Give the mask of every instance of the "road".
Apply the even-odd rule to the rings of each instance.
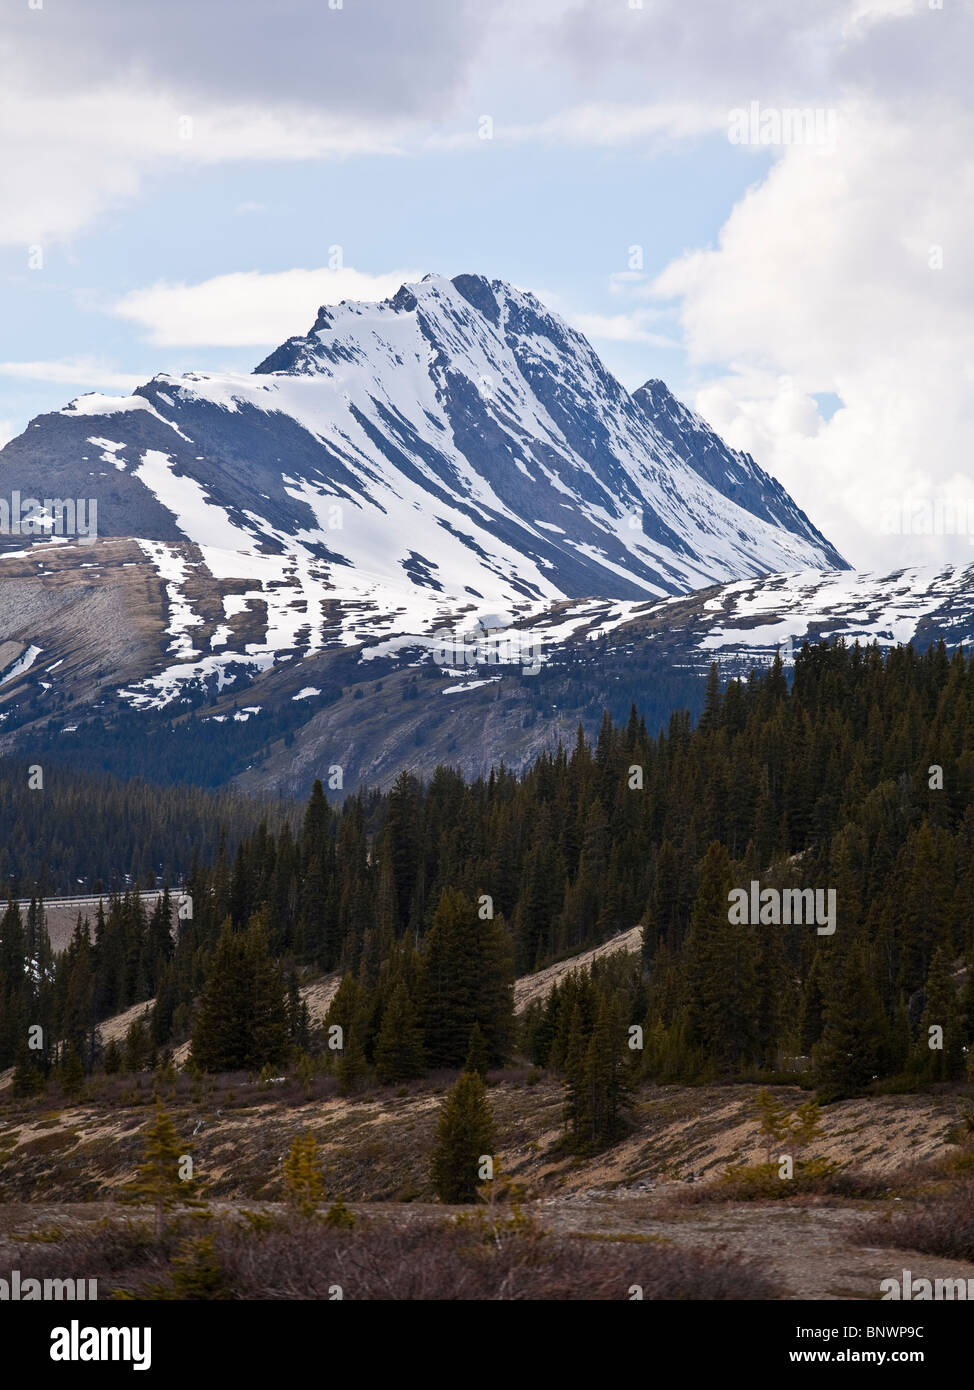
[[[113,894],[107,892],[98,894],[79,895],[47,898],[43,903],[47,928],[53,951],[65,950],[69,943],[79,914],[93,919],[101,902],[107,906]],[[151,909],[163,895],[162,889],[140,891],[139,896],[145,906]],[[180,894],[185,890],[180,886],[170,887],[170,894],[175,911]],[[31,898],[16,900],[23,913],[30,907]],[[0,915],[6,910],[9,901],[0,901]]]

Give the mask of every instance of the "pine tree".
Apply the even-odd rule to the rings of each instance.
[[[762,1088],[755,1098],[755,1107],[765,1148],[765,1159],[769,1165],[781,1155],[783,1145],[789,1132],[790,1108],[778,1099],[766,1088]]]
[[[29,1048],[26,1040],[22,1040],[17,1050],[16,1061],[12,1081],[13,1094],[22,1098],[38,1095],[45,1088],[45,1075],[39,1056]],[[83,1070],[81,1080],[83,1085]]]
[[[939,1081],[954,1080],[964,1075],[964,1060],[961,1011],[957,991],[953,981],[951,953],[945,945],[940,945],[934,954],[927,979],[925,992],[926,1000],[918,1041],[918,1070],[932,1080]],[[940,1040],[941,1047],[932,1047],[930,1042]],[[941,1033],[932,1032],[936,1027]]]
[[[423,1046],[423,1031],[405,983],[399,980],[394,989],[384,1012],[375,1047],[375,1064],[377,1077],[383,1084],[409,1080],[422,1076],[425,1070],[425,1058]]]
[[[244,939],[244,970],[249,983],[249,1054],[246,1065],[253,1071],[267,1064],[277,1067],[284,1066],[289,1049],[288,1020],[283,979],[279,963],[272,960],[265,924],[256,917]]]
[[[699,888],[695,901],[684,954],[684,988],[690,1035],[717,1068],[730,1071],[757,1061],[759,1047],[760,993],[758,977],[759,945],[756,927],[730,923],[728,913],[731,868],[727,849],[718,842],[711,843],[701,867]]]
[[[683,906],[684,887],[686,876],[681,870],[675,848],[668,839],[664,839],[656,857],[653,886],[645,912],[643,932],[643,955],[648,965],[654,959],[660,941],[675,947],[686,924]]]
[[[143,1151],[135,1180],[123,1190],[126,1200],[150,1205],[154,1208],[156,1240],[161,1240],[164,1233],[167,1215],[178,1206],[200,1206],[198,1181],[192,1177],[191,1146],[179,1139],[172,1119],[157,1097],[152,1119],[147,1122],[143,1134]]]
[[[92,944],[87,920],[82,921],[80,915],[65,959],[59,971],[59,984],[63,981],[63,1000],[60,1010],[60,1037],[74,1046],[83,1060],[92,1058],[95,1021],[94,993],[95,987],[95,967]]]
[[[64,1095],[72,1099],[78,1098],[84,1089],[85,1079],[85,1074],[82,1060],[73,1044],[68,1044],[58,1075],[59,1084]]]
[[[249,991],[244,968],[244,946],[241,934],[235,933],[228,918],[222,927],[200,996],[192,1034],[192,1059],[202,1071],[225,1071],[245,1069],[250,1055],[249,1018]]]
[[[494,1142],[494,1126],[483,1080],[475,1073],[464,1072],[447,1095],[441,1108],[431,1166],[431,1177],[438,1196],[445,1203],[465,1204],[475,1202],[483,1157],[491,1155]]]
[[[823,1011],[825,1002],[824,983],[824,973],[820,951],[816,949],[811,957],[811,962],[804,979],[800,998],[798,1018],[798,1045],[801,1056],[808,1056],[821,1035],[823,1024]]]
[[[124,1040],[123,1063],[125,1072],[137,1072],[146,1068],[149,1063],[152,1052],[152,1042],[145,1016],[134,1018],[126,1031]]]
[[[367,1033],[367,1022],[370,1012],[370,1000],[352,974],[344,976],[326,1014],[325,1027],[328,1034],[335,1028],[340,1028],[340,1045],[329,1054],[337,1057],[336,1068],[341,1094],[349,1095],[360,1087],[368,1071],[368,1063],[363,1040]]]
[[[340,1094],[345,1098],[361,1089],[368,1072],[368,1062],[359,1035],[359,1029],[354,1025],[345,1033],[344,1046],[337,1063],[337,1072]]]
[[[192,1036],[192,1057],[203,1071],[259,1070],[265,1065],[282,1066],[288,1051],[287,1018],[283,983],[279,966],[270,957],[266,931],[258,919],[245,934],[234,931],[228,919],[224,924],[202,990]]]
[[[570,1049],[566,1068],[568,1077],[566,1117],[572,1148],[581,1153],[594,1153],[618,1141],[630,1128],[634,1080],[626,1047],[627,1031],[620,997],[606,993],[600,999],[596,1020],[587,1044],[582,1038]]]
[[[422,834],[419,784],[414,776],[404,772],[399,775],[389,793],[387,819],[383,839],[383,858],[391,867],[395,891],[399,934],[409,927],[416,894],[420,881],[420,861],[423,838]]]
[[[158,1296],[169,1296],[180,1301],[215,1300],[229,1299],[232,1295],[232,1288],[215,1250],[215,1236],[208,1235],[184,1241],[172,1260],[172,1288],[171,1295],[164,1294],[160,1288]],[[154,1286],[151,1294],[157,1294]]]
[[[310,1016],[307,1002],[301,998],[300,989],[296,973],[292,971],[287,981],[286,1000],[286,1028],[288,1041],[292,1050],[299,1053],[307,1050],[310,1036]]]
[[[318,1145],[314,1135],[309,1132],[295,1137],[283,1165],[285,1196],[287,1203],[305,1217],[312,1217],[324,1196],[324,1187]]]
[[[485,1078],[489,1069],[486,1042],[482,1031],[478,1023],[474,1023],[470,1036],[470,1041],[466,1059],[464,1065],[464,1071],[473,1072]]]
[[[863,946],[857,942],[850,945],[838,967],[827,998],[822,1035],[812,1054],[815,1080],[823,1099],[832,1100],[854,1095],[862,1091],[881,1070],[887,1038],[887,1030],[873,976],[867,965]]]
[[[444,890],[426,940],[425,963],[426,998],[424,1010],[426,1048],[430,1067],[463,1067],[473,1025],[478,1022],[485,1037],[489,1061],[493,1066],[502,1062],[509,1045],[513,1008],[513,971],[508,940],[501,919],[481,920],[467,896],[454,890]]]
[[[120,1072],[123,1063],[122,1052],[117,1042],[113,1037],[106,1045],[103,1056],[103,1068],[106,1075],[114,1075]]]

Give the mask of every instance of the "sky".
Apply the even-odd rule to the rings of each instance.
[[[476,272],[530,289],[587,336],[609,368],[629,389],[658,376],[723,435],[777,477],[856,568],[974,559],[974,0],[509,0],[9,0],[0,14],[0,444],[83,391],[127,392],[159,371],[249,370],[285,337],[309,330],[320,303],[382,298],[427,273]]]

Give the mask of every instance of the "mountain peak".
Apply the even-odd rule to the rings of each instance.
[[[501,282],[491,283],[486,277],[475,274],[459,274],[452,279],[451,284],[473,307],[477,309],[492,323],[496,325],[500,318],[500,309],[494,290],[501,287]]]
[[[251,374],[190,374],[154,377],[129,398],[86,397],[35,424],[0,456],[15,467],[20,490],[33,474],[64,496],[98,496],[100,532],[166,541],[181,537],[236,553],[298,557],[326,566],[335,595],[426,617],[483,601],[489,611],[568,598],[643,599],[675,594],[716,582],[787,569],[843,567],[845,563],[774,480],[724,442],[655,379],[630,396],[605,368],[586,339],[530,293],[473,272],[448,278],[433,272],[378,303],[349,300],[321,307],[310,330],[278,346]]]

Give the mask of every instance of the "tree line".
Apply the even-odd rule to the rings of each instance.
[[[641,1075],[665,1081],[810,1075],[825,1094],[848,1094],[878,1079],[901,1076],[948,1081],[962,1075],[974,1032],[974,854],[974,667],[961,650],[864,647],[839,643],[803,647],[790,684],[781,663],[723,685],[713,666],[699,722],[680,711],[654,736],[635,709],[622,725],[605,716],[597,739],[542,754],[521,777],[502,767],[472,781],[443,766],[426,783],[404,772],[387,792],[361,792],[331,806],[317,782],[299,826],[264,824],[207,863],[197,858],[186,878],[193,912],[172,937],[131,898],[119,898],[93,927],[82,923],[58,964],[29,969],[28,945],[11,909],[0,928],[0,977],[8,997],[48,989],[52,1037],[71,1040],[85,1067],[100,1064],[97,1023],[128,1003],[156,999],[136,1056],[190,1040],[195,1063],[208,1070],[259,1069],[306,1053],[340,1069],[343,1085],[401,1081],[441,1068],[480,1070],[521,1055],[568,1078],[574,1140],[582,1146],[623,1129],[632,1086]],[[728,920],[728,894],[754,880],[769,886],[833,888],[838,901],[837,931],[822,937],[810,926],[737,926]],[[643,953],[635,964],[571,978],[514,1023],[512,980],[638,924],[643,926]],[[322,971],[342,976],[322,1028],[310,1028],[299,986]],[[0,1041],[0,1062],[16,1050],[17,1024]],[[17,1017],[34,1018],[39,1004],[29,997]]]

